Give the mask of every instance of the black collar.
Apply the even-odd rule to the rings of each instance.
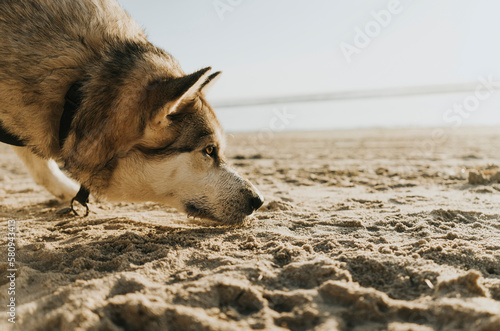
[[[72,122],[77,111],[80,107],[83,99],[81,89],[82,85],[82,81],[78,81],[70,87],[65,96],[65,101],[63,113],[61,117],[59,131],[59,142],[61,149],[70,131]]]
[[[61,117],[59,131],[59,142],[61,149],[69,134],[74,117],[77,111],[80,107],[83,100],[82,91],[81,92],[82,83],[81,81],[77,81],[70,87],[65,96],[65,101],[63,113]],[[74,208],[74,202],[76,201],[86,208],[84,216],[87,216],[89,212],[88,202],[90,193],[88,189],[81,185],[77,194],[71,201],[71,210],[75,215],[79,215]]]

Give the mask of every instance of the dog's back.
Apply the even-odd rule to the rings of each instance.
[[[56,148],[57,140],[47,134],[57,132],[64,101],[64,95],[72,83],[83,78],[90,62],[101,57],[107,46],[117,41],[130,40],[147,43],[146,37],[143,31],[114,0],[1,0],[0,8],[0,119],[11,132],[24,138],[31,145],[36,144],[40,154],[47,156]],[[36,137],[42,141],[30,141],[30,137]],[[46,151],[44,146],[52,146]]]

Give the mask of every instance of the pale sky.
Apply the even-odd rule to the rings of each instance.
[[[232,99],[238,97],[284,95],[357,89],[448,83],[475,82],[481,77],[492,75],[500,79],[500,18],[500,2],[493,0],[453,0],[421,1],[411,0],[387,1],[362,0],[358,1],[336,0],[175,0],[118,0],[146,30],[151,41],[176,57],[187,73],[209,65],[225,73],[213,89],[211,99]],[[354,54],[349,64],[341,50],[342,43],[354,45],[357,28],[363,30],[367,27],[374,28],[369,46],[359,48],[359,54]],[[388,11],[391,5],[399,10],[389,16],[390,21],[384,28],[372,17],[372,12]],[[379,24],[380,31],[373,25]]]

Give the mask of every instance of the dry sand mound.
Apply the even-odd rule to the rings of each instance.
[[[500,161],[500,129],[463,129],[445,131],[437,141],[432,130],[359,131],[281,134],[268,141],[256,143],[253,135],[230,136],[228,154],[235,167],[253,181],[266,196],[266,204],[251,221],[239,227],[222,227],[191,220],[173,210],[154,204],[114,204],[91,202],[92,214],[88,218],[57,217],[54,212],[62,207],[42,189],[35,185],[7,146],[0,146],[0,219],[1,223],[0,300],[3,312],[8,301],[7,220],[17,220],[16,325],[8,323],[5,311],[0,319],[0,330],[408,330],[500,330],[500,187],[495,178]]]

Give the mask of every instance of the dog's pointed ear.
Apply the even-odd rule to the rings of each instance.
[[[174,114],[178,111],[181,103],[194,97],[201,89],[208,79],[210,67],[208,67],[188,75],[160,82],[154,83],[147,87],[147,101],[148,107],[153,112],[152,117],[154,126],[164,127],[168,124],[168,120],[167,116]]]
[[[214,73],[209,76],[208,77],[205,82],[201,85],[200,92],[206,94],[206,93],[220,77],[220,75],[223,73],[220,71]]]

